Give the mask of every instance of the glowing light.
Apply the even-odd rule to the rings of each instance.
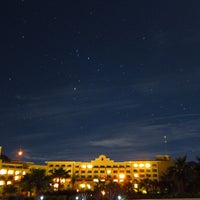
[[[97,179],[93,179],[93,182],[99,182],[99,180]]]
[[[81,184],[80,185],[81,188],[85,188],[87,186],[84,184],[85,183]]]
[[[101,192],[104,197],[105,195],[105,191],[103,189]]]
[[[137,178],[140,176],[138,174],[134,174],[134,177]]]
[[[20,172],[19,171],[15,171],[15,175],[19,175]]]
[[[15,174],[14,173],[14,170],[8,170],[8,174],[11,175]]]
[[[91,189],[91,185],[89,184],[87,184],[87,188],[90,189]]]
[[[86,167],[86,165],[82,165],[81,167],[85,169]]]
[[[139,167],[144,167],[144,165],[145,164],[141,163],[140,162]]]
[[[150,168],[151,167],[150,163],[147,163],[145,164],[146,168]]]
[[[22,156],[23,155],[23,151],[20,149],[18,152],[18,156]]]
[[[138,188],[138,184],[136,182],[134,185],[134,188]]]
[[[111,174],[111,170],[107,170],[107,174]]]
[[[7,172],[7,170],[5,169],[1,169],[0,172],[1,175],[5,175]]]
[[[117,198],[119,199],[117,200],[119,200],[123,199],[122,198],[119,194]]]
[[[137,167],[138,167],[138,164],[137,163],[133,163],[135,164],[132,166]]]
[[[92,165],[87,165],[87,168],[91,169],[92,167]]]
[[[15,176],[14,179],[15,181],[20,180],[20,176]]]
[[[119,178],[122,179],[126,178],[125,177],[125,174],[119,174]]]
[[[0,186],[5,185],[5,181],[0,181]]]
[[[11,181],[7,181],[7,185],[11,185],[13,183]]]

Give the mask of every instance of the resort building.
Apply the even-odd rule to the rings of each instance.
[[[87,189],[92,189],[97,182],[119,182],[117,183],[129,182],[134,183],[136,189],[138,183],[143,179],[155,180],[159,181],[160,176],[165,172],[168,167],[173,165],[172,161],[168,155],[162,155],[156,156],[156,160],[138,160],[130,161],[116,162],[108,158],[104,155],[100,155],[99,157],[94,160],[87,162],[65,161],[46,161],[47,166],[47,173],[52,173],[56,169],[61,168],[68,172],[71,177],[75,177],[76,188],[82,189],[86,188]]]
[[[25,174],[30,173],[31,169],[45,169],[47,175],[51,175],[57,170],[62,168],[63,170],[68,172],[70,178],[64,178],[60,180],[55,179],[54,186],[55,191],[58,186],[58,182],[62,184],[64,189],[72,188],[77,190],[86,189],[93,189],[95,185],[99,182],[117,182],[122,184],[128,182],[133,183],[136,190],[139,182],[144,179],[148,179],[152,180],[159,181],[161,176],[166,170],[168,167],[173,165],[173,162],[168,155],[162,155],[156,156],[156,160],[136,160],[117,162],[114,161],[104,155],[101,155],[93,160],[87,162],[75,161],[65,161],[61,160],[47,161],[45,165],[38,165],[32,162],[23,162],[19,160],[10,160],[3,156],[0,149],[0,186],[12,184],[20,181]]]

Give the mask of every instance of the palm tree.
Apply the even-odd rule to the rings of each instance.
[[[57,190],[60,191],[62,186],[63,186],[62,181],[62,179],[70,178],[69,171],[66,171],[62,168],[58,168],[60,169],[55,169],[52,173],[51,177],[52,177],[54,183],[56,182],[58,185]]]
[[[37,199],[41,192],[46,192],[50,187],[50,176],[48,176],[46,175],[46,171],[42,169],[31,169],[31,172],[27,174],[23,177],[21,181],[21,185],[23,190],[26,191],[30,192],[31,195],[34,191],[35,195],[36,199]]]
[[[75,185],[77,178],[76,174],[74,173],[73,172],[71,179],[71,186],[73,191],[75,189]]]
[[[181,194],[185,193],[186,179],[186,178],[188,171],[188,164],[186,162],[187,156],[183,156],[175,159],[174,166],[169,167],[167,172],[167,176],[170,177],[171,181],[173,182],[175,187],[177,191],[177,193]]]

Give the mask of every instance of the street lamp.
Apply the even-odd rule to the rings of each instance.
[[[20,158],[23,154],[23,152],[20,147],[20,150],[18,151],[18,155]]]

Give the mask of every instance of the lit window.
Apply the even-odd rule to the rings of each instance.
[[[11,185],[13,183],[11,181],[7,181],[7,185]]]
[[[86,185],[84,184],[80,184],[81,189],[82,188],[85,188]]]
[[[144,165],[145,164],[141,163],[140,162],[139,167],[144,167]]]
[[[87,168],[91,169],[92,167],[92,165],[87,165]]]
[[[0,181],[0,186],[5,185],[5,181]]]
[[[15,176],[14,179],[15,181],[20,180],[20,177],[19,176]]]
[[[125,177],[125,174],[119,174],[119,178],[122,179],[126,178]]]
[[[85,169],[86,167],[86,165],[82,165],[81,167]]]
[[[111,172],[111,170],[107,170],[107,174],[110,174]]]
[[[19,173],[19,171],[15,171],[15,175],[18,175]]]
[[[145,164],[146,168],[150,168],[151,167],[150,163],[147,163]]]
[[[138,167],[138,164],[137,163],[133,163],[135,164],[132,166],[137,167]]]
[[[138,174],[134,174],[134,176],[136,179],[139,175]]]
[[[15,174],[14,173],[14,171],[12,170],[8,170],[8,174],[11,175]]]
[[[1,169],[0,172],[1,175],[5,175],[7,172],[7,170],[5,169]]]

